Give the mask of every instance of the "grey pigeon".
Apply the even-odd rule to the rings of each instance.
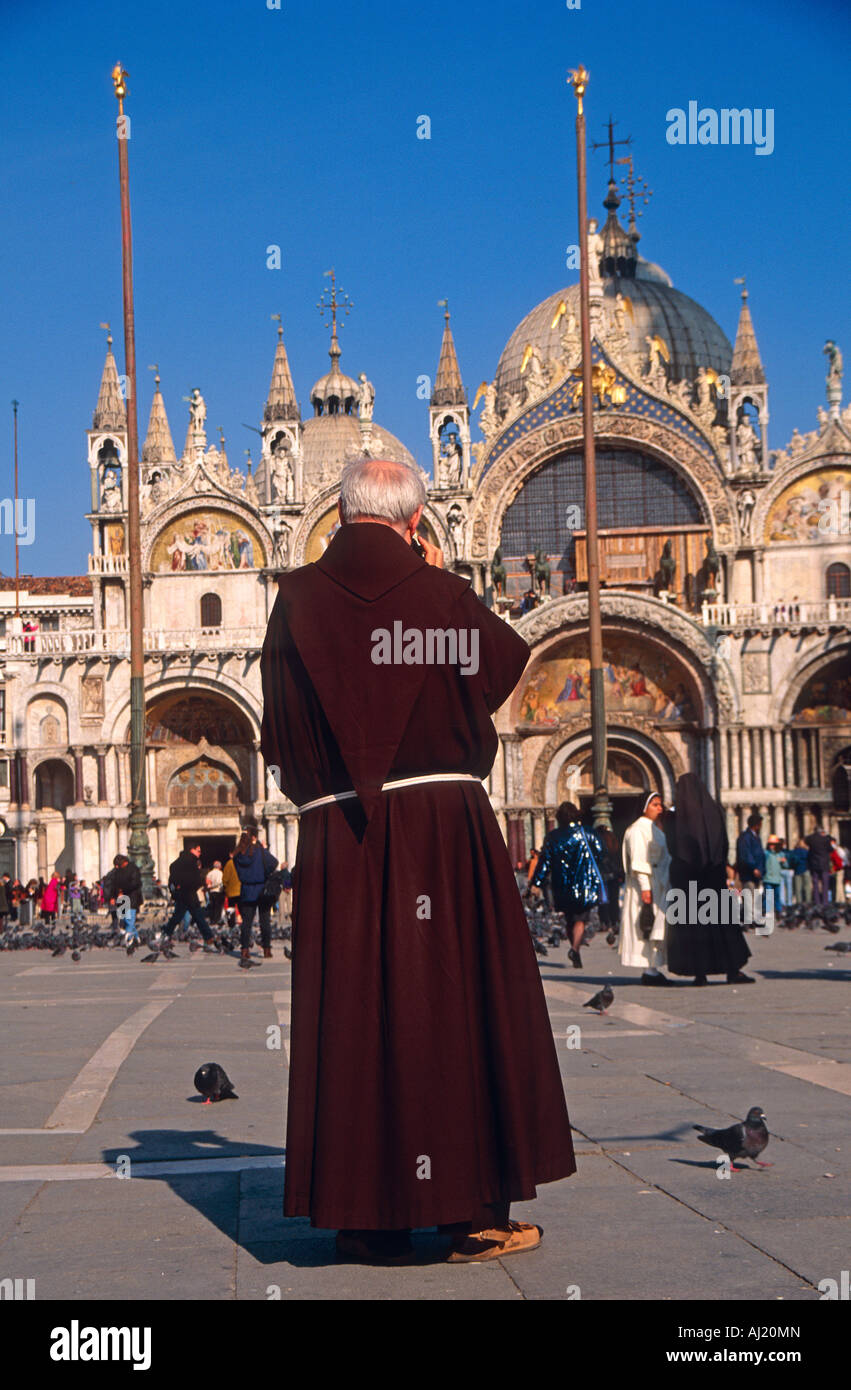
[[[154,950],[144,957],[140,958],[142,963],[155,963],[159,957],[159,950]]]
[[[769,1134],[765,1121],[765,1115],[760,1106],[753,1106],[749,1111],[745,1120],[722,1130],[711,1129],[702,1125],[692,1126],[699,1134],[700,1140],[710,1146],[725,1152],[733,1162],[735,1170],[735,1160],[749,1158],[762,1167],[773,1166],[769,1163],[762,1163],[757,1156],[768,1146]]]
[[[843,953],[851,951],[851,942],[845,941],[826,946],[824,949],[828,951]]]
[[[599,1013],[606,1013],[614,1000],[614,992],[609,983],[607,982],[601,991],[596,994],[589,1000],[584,1003],[583,1007],[593,1009]]]
[[[196,1088],[205,1098],[205,1103],[230,1098],[234,1099],[238,1098],[224,1069],[218,1063],[207,1063],[198,1069],[194,1078],[194,1084]]]

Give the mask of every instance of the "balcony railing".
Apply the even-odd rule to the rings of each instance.
[[[88,570],[89,574],[123,575],[128,573],[128,558],[125,554],[116,556],[105,554],[94,555],[90,554],[88,558]]]
[[[7,656],[13,658],[73,657],[87,655],[129,658],[130,636],[128,628],[58,632],[40,632],[8,635],[6,640]],[[224,627],[168,630],[147,628],[144,632],[144,650],[150,654],[170,654],[200,651],[239,651],[260,650],[267,630],[265,626]]]
[[[825,628],[837,626],[851,626],[851,598],[804,601],[747,604],[719,603],[702,605],[702,620],[704,625],[726,629],[755,630],[776,629]]]

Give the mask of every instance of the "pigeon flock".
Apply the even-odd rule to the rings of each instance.
[[[95,920],[78,922],[62,928],[39,924],[21,929],[11,922],[0,934],[0,951],[33,950],[49,951],[52,957],[62,957],[68,952],[72,961],[79,961],[83,953],[97,949],[124,950],[129,957],[146,947],[148,953],[139,957],[142,963],[155,963],[158,959],[169,960],[179,958],[172,945],[176,942],[188,944],[190,953],[202,948],[206,953],[239,955],[239,928],[226,926],[214,929],[214,939],[210,945],[204,945],[194,925],[178,927],[170,941],[160,935],[161,922],[139,927],[137,939],[129,938],[122,925]],[[289,941],[291,934],[291,925],[272,924],[272,940]]]

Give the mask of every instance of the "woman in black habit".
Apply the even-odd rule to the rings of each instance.
[[[728,983],[753,982],[741,971],[750,954],[741,926],[732,921],[724,924],[723,915],[732,918],[733,912],[722,913],[723,895],[727,889],[728,838],[723,810],[696,774],[688,773],[679,778],[675,791],[675,809],[666,817],[665,831],[671,858],[670,881],[672,887],[685,893],[686,903],[698,901],[701,890],[710,889],[716,894],[710,922],[688,921],[678,924],[669,921],[667,932],[667,965],[672,974],[682,976],[694,975],[694,985],[706,985],[708,975],[725,974]],[[689,893],[689,883],[696,883],[696,889]],[[711,915],[705,908],[701,915]]]

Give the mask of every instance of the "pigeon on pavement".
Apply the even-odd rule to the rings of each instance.
[[[725,1152],[733,1162],[733,1171],[740,1171],[735,1168],[735,1160],[749,1158],[762,1167],[774,1166],[770,1163],[762,1163],[757,1156],[768,1146],[769,1134],[765,1121],[765,1115],[760,1106],[753,1106],[749,1111],[745,1120],[722,1130],[711,1129],[703,1125],[692,1126],[699,1134],[700,1140],[710,1146]]]
[[[198,1069],[194,1078],[194,1084],[196,1088],[205,1098],[205,1103],[230,1098],[234,1099],[238,1098],[224,1069],[218,1063],[207,1063]]]
[[[583,1007],[593,1009],[599,1013],[606,1013],[614,1000],[614,992],[610,984],[607,982],[601,991],[596,994],[589,1000],[584,1003]]]
[[[158,950],[154,950],[146,956],[141,958],[141,963],[155,963],[158,959],[160,954]]]

